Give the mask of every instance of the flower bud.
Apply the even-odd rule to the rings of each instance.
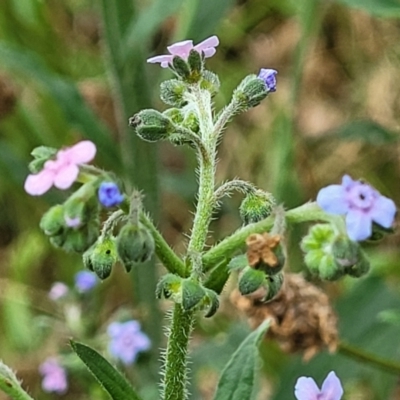
[[[187,103],[184,99],[184,94],[187,89],[187,85],[183,81],[176,79],[173,79],[162,82],[160,86],[160,94],[161,100],[165,103],[174,107],[178,107],[179,108],[185,105]]]
[[[256,190],[256,191],[248,193],[242,202],[239,209],[240,215],[244,224],[246,225],[257,222],[268,217],[271,213],[276,204],[274,197],[269,193],[267,193],[261,190]]]
[[[151,258],[154,252],[155,248],[154,240],[150,232],[140,223],[139,224],[127,223],[120,231],[117,238],[117,251],[120,258],[124,265],[127,272],[130,272],[133,264],[146,262]]]
[[[109,277],[110,273],[111,275],[112,268],[117,261],[118,257],[116,247],[115,238],[111,236],[107,236],[105,237],[100,237],[93,246],[88,249],[83,255],[83,262],[85,267],[96,273],[99,278],[103,280]]]
[[[169,134],[174,133],[175,130],[172,121],[167,117],[158,111],[151,109],[145,109],[136,114],[129,119],[129,125],[135,129],[138,136],[142,138],[143,140],[151,142],[155,142],[167,138]]]
[[[264,81],[260,78],[253,74],[245,77],[239,85],[235,90],[233,94],[233,101],[237,103],[238,107],[241,111],[245,111],[260,104],[263,99],[266,98],[269,92]]]
[[[55,205],[48,210],[42,217],[40,223],[40,227],[47,236],[52,236],[60,234],[63,230],[65,225],[64,216],[64,209],[62,205]]]
[[[266,274],[262,271],[256,270],[248,266],[243,270],[239,279],[238,288],[242,295],[247,295],[253,293],[263,285],[266,279]]]
[[[210,71],[206,70],[203,70],[203,75],[202,73],[203,78],[200,83],[200,87],[203,89],[208,90],[212,96],[216,94],[218,91],[220,87],[220,82],[218,76],[214,73]]]

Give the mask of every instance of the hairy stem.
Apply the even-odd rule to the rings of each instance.
[[[175,304],[172,317],[172,322],[168,339],[165,363],[166,366],[164,378],[163,399],[166,400],[183,400],[187,398],[187,391],[186,387],[187,377],[187,349],[192,328],[193,322],[193,312],[185,312],[180,304]]]

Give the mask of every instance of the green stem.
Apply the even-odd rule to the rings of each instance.
[[[175,304],[172,317],[172,322],[168,339],[165,363],[166,366],[164,378],[164,384],[165,382],[163,397],[164,400],[183,400],[187,398],[187,391],[186,387],[187,377],[187,350],[193,323],[193,312],[185,312],[180,304]]]
[[[0,360],[0,389],[14,400],[34,400],[28,393],[27,394],[21,386],[17,378],[10,368],[4,364]]]
[[[400,375],[400,364],[377,356],[373,354],[366,352],[362,349],[356,348],[346,343],[340,342],[339,344],[338,351],[342,354],[346,356],[354,359],[361,362],[370,364],[375,367],[395,375]]]
[[[273,215],[259,222],[245,226],[239,229],[234,233],[209,250],[203,257],[203,264],[204,272],[208,271],[228,257],[232,256],[236,251],[244,246],[245,241],[248,236],[254,233],[261,233],[269,231],[273,227],[274,221],[274,217]],[[285,216],[286,220],[289,224],[294,224],[313,221],[325,221],[329,222],[332,220],[332,216],[327,214],[315,203],[308,203],[291,210],[287,211]]]
[[[142,213],[140,217],[140,220],[143,224],[151,233],[154,239],[156,247],[155,251],[156,251],[157,256],[162,263],[169,272],[176,274],[182,277],[186,277],[185,270],[185,266],[183,262],[175,253],[170,247],[156,228],[150,219],[146,214]]]

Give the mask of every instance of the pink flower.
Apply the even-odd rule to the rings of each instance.
[[[332,370],[328,375],[324,381],[320,390],[317,385],[313,379],[308,377],[300,377],[297,381],[295,388],[295,395],[298,400],[341,400],[343,393],[343,389],[340,380]]]
[[[82,141],[71,147],[57,151],[55,159],[49,160],[44,164],[44,168],[38,174],[30,174],[26,179],[24,187],[28,194],[36,196],[42,195],[50,189],[52,185],[60,189],[66,189],[71,186],[78,176],[79,172],[79,165],[89,162],[93,159],[96,153],[96,149],[95,144],[90,141]]]
[[[67,376],[66,371],[59,363],[56,358],[48,358],[40,365],[39,370],[40,373],[43,377],[42,383],[42,387],[45,392],[54,392],[60,394],[65,393],[68,387]]]
[[[167,68],[169,63],[171,63],[174,56],[178,56],[187,61],[190,51],[193,49],[200,53],[204,53],[204,57],[208,58],[213,56],[216,52],[215,47],[217,47],[219,43],[219,40],[217,36],[211,36],[193,47],[193,41],[189,40],[181,41],[167,47],[170,55],[163,55],[157,56],[147,59],[147,63],[161,63],[161,67]]]

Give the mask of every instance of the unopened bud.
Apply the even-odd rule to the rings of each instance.
[[[160,94],[161,100],[165,103],[174,107],[178,107],[179,108],[185,105],[187,103],[184,99],[184,94],[187,89],[186,83],[180,80],[176,79],[173,79],[162,82],[160,86]]]
[[[124,265],[127,272],[130,272],[133,264],[146,262],[151,258],[154,252],[155,248],[154,240],[150,232],[140,223],[139,224],[127,223],[120,231],[117,238],[117,251],[120,258]]]
[[[86,251],[83,255],[83,262],[85,267],[96,273],[99,278],[103,280],[107,278],[111,274],[112,268],[117,261],[118,257],[116,249],[115,238],[110,236],[103,237],[105,238],[100,237],[95,244]]]
[[[266,98],[269,92],[264,81],[260,78],[253,74],[245,77],[239,85],[235,90],[233,94],[233,101],[237,103],[238,107],[241,111],[245,111],[260,104],[263,99]]]
[[[271,213],[276,204],[274,197],[269,193],[265,192],[261,190],[256,190],[256,191],[248,193],[242,202],[239,209],[240,215],[244,224],[246,225],[260,221],[268,217]]]
[[[167,117],[158,111],[151,109],[145,109],[136,114],[129,119],[129,125],[134,128],[138,136],[142,138],[143,140],[151,142],[155,142],[167,138],[169,134],[174,133],[174,126],[171,120]]]

